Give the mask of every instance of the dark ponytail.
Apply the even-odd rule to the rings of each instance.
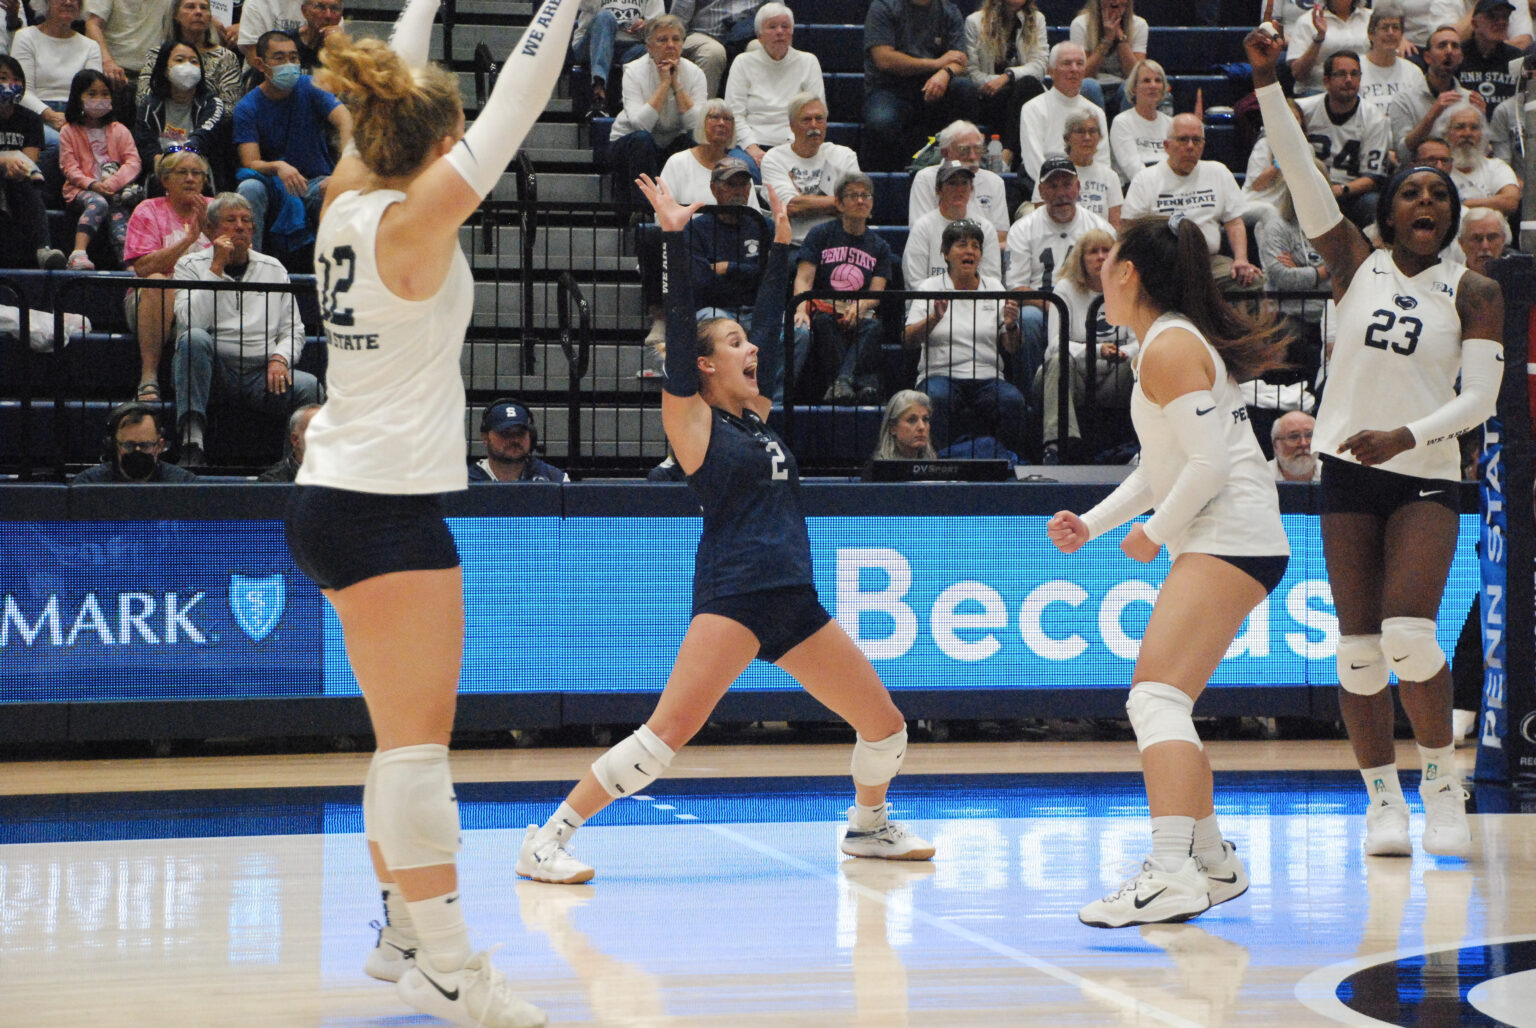
[[[1284,357],[1289,340],[1284,322],[1274,312],[1255,316],[1232,307],[1221,294],[1212,277],[1210,255],[1203,231],[1191,218],[1177,217],[1177,226],[1164,217],[1146,217],[1124,223],[1120,230],[1118,260],[1131,262],[1139,274],[1144,301],[1160,311],[1177,313],[1191,321],[1220,353],[1230,373],[1240,381],[1255,379],[1267,371],[1287,366]]]

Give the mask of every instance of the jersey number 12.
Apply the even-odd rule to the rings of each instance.
[[[339,246],[332,249],[329,255],[321,254],[316,258],[322,269],[320,300],[323,320],[336,326],[350,326],[354,325],[353,308],[338,306],[338,297],[349,290],[355,279],[355,254],[352,246]]]

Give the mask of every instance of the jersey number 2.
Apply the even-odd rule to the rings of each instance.
[[[355,279],[355,253],[351,246],[334,247],[329,256],[322,254],[317,257],[323,271],[323,279],[321,285],[321,301],[322,317],[325,321],[338,326],[352,326],[354,322],[352,307],[339,307],[338,297],[349,290]]]
[[[1373,315],[1365,337],[1365,345],[1372,348],[1389,349],[1393,352],[1407,356],[1414,352],[1423,329],[1422,320],[1411,316],[1399,316],[1389,309],[1378,309]],[[1392,337],[1399,334],[1393,330],[1401,326],[1402,341]]]
[[[787,458],[777,441],[769,441],[766,446],[771,458],[772,463],[771,480],[788,480]]]

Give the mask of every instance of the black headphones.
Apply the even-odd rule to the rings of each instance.
[[[156,407],[139,401],[127,401],[113,408],[109,414],[106,436],[102,440],[104,459],[109,463],[117,460],[117,451],[116,432],[125,421],[137,421],[147,417],[153,421],[158,432],[163,433],[160,410]]]

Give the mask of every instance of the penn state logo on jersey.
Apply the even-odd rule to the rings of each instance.
[[[1407,311],[1415,309],[1419,303],[1414,297],[1398,294],[1394,296],[1394,303],[1402,310]]]

